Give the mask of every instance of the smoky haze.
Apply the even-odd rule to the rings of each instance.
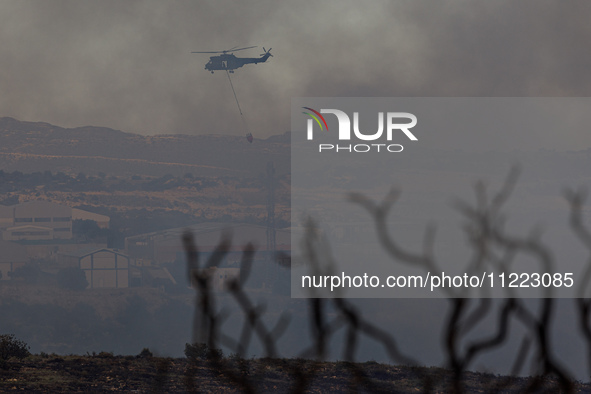
[[[583,1],[571,2],[567,8],[562,3],[512,2],[476,3],[464,1],[416,2],[371,1],[282,2],[176,1],[166,3],[146,0],[121,2],[31,1],[5,1],[0,4],[0,29],[3,38],[0,53],[1,114],[23,120],[44,121],[67,127],[98,125],[141,134],[183,133],[190,134],[218,133],[240,135],[249,130],[258,138],[289,131],[289,109],[291,97],[332,96],[587,96],[589,89],[588,67],[591,61],[587,45],[591,31],[587,19],[591,5]],[[236,55],[255,57],[271,46],[274,57],[264,64],[243,66],[232,77],[247,123],[242,124],[227,77],[219,71],[212,75],[203,69],[209,55],[189,52],[227,49],[236,46],[259,45]],[[574,136],[567,145],[571,148],[580,146],[585,136]]]
[[[279,2],[268,0],[244,2],[218,1],[68,1],[13,0],[0,2],[0,115],[22,120],[47,122],[64,127],[95,125],[146,135],[173,133],[242,135],[251,131],[257,139],[289,131],[292,97],[517,96],[589,96],[591,55],[590,3],[582,1],[562,2],[507,1],[475,2],[465,0],[365,1],[321,1]],[[34,352],[82,353],[93,350],[135,355],[147,346],[163,355],[182,356],[182,345],[190,339],[192,308],[179,302],[151,309],[140,301],[127,300],[120,314],[109,317],[124,333],[117,342],[98,336],[94,342],[71,340],[67,347],[42,347],[47,336],[35,341],[36,327],[53,327],[58,323],[71,327],[93,326],[100,331],[101,316],[88,306],[80,305],[80,322],[68,326],[52,308],[43,315],[15,304],[1,310],[7,315],[23,310],[24,332],[7,322],[0,322],[1,331],[15,333],[29,341]],[[361,300],[356,303],[367,318],[404,339],[403,348],[426,365],[441,365],[444,360],[441,329],[450,310],[446,300]],[[576,187],[580,179],[586,179],[587,156],[576,162],[577,174],[552,173],[558,159],[551,156],[534,170],[525,166],[523,182],[541,196],[553,214],[542,218],[549,227],[568,217],[568,208],[560,195],[562,186]],[[578,379],[586,378],[585,356],[573,311],[560,299],[555,323],[555,350]],[[566,127],[535,135],[526,134],[500,135],[495,149],[586,149],[591,146],[588,132],[568,133]],[[213,51],[252,45],[259,47],[235,53],[240,57],[259,57],[263,46],[275,56],[263,64],[244,66],[231,75],[245,117],[243,124],[226,74],[203,70],[209,56],[191,51]],[[283,310],[293,308],[294,323],[286,335],[285,357],[297,356],[307,337],[308,322],[300,318],[306,306],[296,301],[284,300],[268,309],[278,317]],[[481,175],[464,176],[465,167],[476,171],[503,158],[460,156],[445,169],[463,176],[463,192]],[[476,369],[507,373],[507,363],[519,341],[519,331],[492,357],[475,364]],[[389,361],[371,341],[358,359]],[[469,151],[486,140],[481,129],[468,138],[456,137],[466,143],[461,148]],[[453,149],[435,136],[420,136],[421,147]],[[424,188],[416,193],[426,200],[438,197],[436,190]],[[67,331],[50,339],[58,345],[68,340]],[[501,162],[503,175],[509,170],[509,163]],[[258,346],[248,355],[263,354]],[[423,182],[439,180],[437,173]],[[232,318],[240,312],[234,305]],[[536,156],[529,163],[542,163]]]

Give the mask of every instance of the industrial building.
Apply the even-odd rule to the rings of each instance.
[[[231,245],[227,250],[222,260],[216,262],[214,268],[206,273],[213,279],[213,288],[221,290],[227,287],[227,283],[240,274],[241,262],[243,251],[248,244],[252,243],[256,251],[249,282],[252,287],[272,288],[280,279],[283,284],[288,283],[286,279],[289,275],[289,271],[285,268],[281,268],[277,263],[278,253],[288,260],[291,252],[291,234],[289,230],[275,230],[271,238],[268,233],[268,227],[246,223],[200,223],[191,226],[138,235],[126,238],[126,249],[134,266],[158,266],[172,262],[186,264],[186,252],[184,248],[182,239],[184,234],[188,232],[192,235],[199,252],[200,262],[200,268],[204,267],[206,261],[212,256],[222,240],[226,237],[231,240]],[[270,243],[270,238],[274,243]]]
[[[185,232],[191,233],[200,252],[206,255],[211,254],[226,235],[231,239],[232,245],[226,258],[228,263],[240,261],[243,250],[248,243],[252,243],[260,256],[266,255],[267,252],[273,252],[273,247],[267,244],[267,227],[248,223],[201,223],[190,226],[171,229],[128,237],[125,241],[126,249],[130,257],[139,263],[136,265],[151,264],[159,264],[176,261],[179,253],[184,253],[182,238]],[[289,230],[275,230],[275,246],[274,251],[291,252],[291,235]]]
[[[2,228],[2,238],[9,241],[26,240],[37,240],[68,239],[72,239],[72,219],[71,208],[45,201],[31,201],[4,208],[0,212],[3,216],[2,221],[5,227]]]
[[[59,263],[64,266],[78,267],[84,271],[89,284],[88,288],[125,288],[129,287],[129,275],[130,265],[128,256],[114,249],[101,248],[99,249],[84,249],[73,252],[60,254],[59,259]]]
[[[72,220],[90,220],[95,221],[99,228],[104,229],[108,229],[110,224],[110,218],[107,216],[90,212],[75,208],[72,208]]]
[[[108,228],[110,219],[106,216],[96,214],[46,201],[29,201],[11,206],[0,206],[0,231],[2,235],[2,239],[8,241],[38,241],[61,240],[68,240],[72,238],[72,221],[78,219],[95,221],[102,228]]]

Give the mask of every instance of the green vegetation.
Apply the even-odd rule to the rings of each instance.
[[[60,270],[57,274],[57,282],[58,286],[64,289],[68,289],[72,290],[81,291],[87,288],[89,284],[87,280],[86,276],[83,270],[77,267],[67,267]]]
[[[70,175],[60,172],[54,173],[50,171],[27,173],[16,171],[11,172],[0,170],[0,205],[11,205],[34,199],[45,200],[82,209],[90,212],[110,216],[110,229],[100,229],[95,222],[88,220],[73,220],[73,238],[78,242],[106,243],[110,248],[124,248],[124,237],[171,228],[181,227],[204,221],[244,222],[262,225],[266,223],[265,209],[266,199],[266,181],[264,177],[224,176],[196,176],[190,173],[183,176],[175,176],[168,174],[161,176],[109,176],[103,172],[97,176],[84,174]],[[276,190],[276,227],[289,227],[289,206],[290,202],[289,177],[285,175],[278,179]]]
[[[77,176],[72,176],[59,172],[54,175],[51,171],[27,173],[23,173],[19,171],[9,172],[0,169],[0,193],[31,191],[41,189],[45,192],[58,191],[66,192],[127,191],[141,191],[160,192],[182,187],[196,192],[235,183],[239,189],[246,189],[251,188],[264,189],[264,179],[254,177],[250,178],[238,177],[206,177],[186,176],[175,176],[168,174],[161,176],[138,176],[122,177],[90,176],[80,172]],[[16,204],[20,201],[13,195],[0,201],[2,205]]]
[[[33,284],[38,283],[39,279],[41,275],[41,270],[38,261],[33,261],[22,266],[17,268],[12,272],[9,272],[9,276],[13,279],[20,280],[26,283]]]
[[[5,334],[0,336],[0,367],[5,368],[7,365],[7,361],[12,358],[22,359],[30,355],[29,346],[24,342],[18,339],[12,334]]]
[[[100,228],[96,222],[92,220],[84,220],[78,219],[72,221],[72,231],[74,236],[78,241],[85,242],[105,242],[109,237],[111,235],[109,229],[104,229]]]
[[[44,290],[38,294],[35,303],[25,303],[6,296],[0,304],[0,333],[14,333],[28,343],[35,354],[39,352],[65,354],[85,354],[86,352],[117,351],[126,354],[137,354],[148,345],[157,343],[159,351],[180,356],[186,339],[190,336],[192,309],[191,304],[175,299],[160,299],[161,293],[155,294],[149,289],[142,292],[146,299],[123,292],[105,297],[110,291],[86,290],[78,294],[71,294],[60,289],[50,290],[50,287],[39,287]],[[80,300],[71,306],[66,303],[58,304],[64,300]],[[33,287],[28,287],[31,298],[35,291]]]

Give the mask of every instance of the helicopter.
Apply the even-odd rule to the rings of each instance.
[[[266,51],[263,46],[263,54],[261,54],[259,58],[240,58],[235,56],[232,52],[253,48],[257,46],[249,46],[251,47],[239,48],[234,48],[227,50],[219,51],[197,52],[190,52],[193,53],[221,53],[221,55],[211,56],[209,62],[205,65],[205,69],[208,70],[213,74],[215,70],[226,70],[234,74],[234,70],[243,66],[246,64],[256,64],[266,62],[268,58],[273,56],[270,52],[272,48]]]

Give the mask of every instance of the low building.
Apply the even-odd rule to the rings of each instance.
[[[72,208],[72,220],[90,220],[95,221],[99,228],[104,229],[108,229],[110,225],[110,218],[107,216],[91,212],[90,212],[75,208]]]
[[[129,273],[130,265],[128,256],[114,249],[102,248],[97,249],[84,249],[73,252],[60,254],[59,261],[62,266],[71,266],[78,267],[84,271],[90,288],[125,288],[129,287]]]
[[[274,289],[280,282],[282,287],[289,275],[289,261],[291,254],[291,234],[289,230],[279,229],[275,230],[275,248],[267,244],[268,236],[267,227],[248,223],[200,223],[191,226],[166,230],[134,236],[126,238],[126,249],[135,266],[139,261],[144,266],[157,266],[169,263],[178,262],[183,265],[192,263],[186,261],[187,253],[183,244],[183,236],[187,233],[191,234],[199,253],[199,264],[202,268],[210,258],[215,258],[215,269],[229,269],[225,271],[218,271],[216,275],[224,276],[214,280],[214,286],[219,289],[225,288],[228,278],[239,275],[244,250],[250,243],[254,248],[255,252],[247,286],[254,288]],[[222,259],[215,256],[217,248],[224,239],[228,239],[231,244],[224,252]],[[181,283],[178,277],[176,282]]]
[[[5,240],[36,240],[59,239],[72,239],[72,221],[71,208],[46,201],[31,201],[19,204],[13,206],[13,225],[5,230],[3,234]]]
[[[156,287],[164,287],[168,285],[178,285],[175,279],[165,267],[145,267],[140,269],[143,273],[143,284],[147,286]]]
[[[13,226],[14,224],[14,206],[6,206],[0,205],[0,229],[2,229]]]
[[[195,243],[202,254],[207,256],[214,252],[219,244],[226,235],[232,244],[226,255],[225,263],[238,263],[242,256],[242,252],[249,243],[253,245],[259,258],[272,251],[267,250],[267,227],[246,223],[200,223],[191,226],[176,228],[128,237],[125,241],[127,251],[132,259],[141,260],[145,263],[149,261],[156,264],[168,263],[176,260],[179,253],[184,253],[183,235],[187,232],[193,235]],[[291,249],[291,234],[289,230],[276,229],[275,234],[276,243],[275,251],[289,253]]]
[[[27,240],[18,242],[26,248],[28,259],[36,259],[57,260],[60,254],[64,254],[74,252],[81,249],[93,250],[98,249],[107,248],[107,243],[94,242],[92,243],[80,243],[68,240],[62,241],[52,241],[54,240],[46,241],[41,240],[39,241]]]
[[[76,219],[89,220],[95,221],[100,228],[108,228],[110,219],[106,216],[93,213],[46,201],[30,201],[10,206],[0,206],[0,231],[4,240],[23,240],[28,241],[51,240],[67,240],[72,239],[72,221]]]
[[[2,232],[2,236],[3,240],[10,241],[17,241],[24,240],[31,241],[50,240],[54,239],[54,230],[50,227],[30,225],[22,225],[7,228]]]

